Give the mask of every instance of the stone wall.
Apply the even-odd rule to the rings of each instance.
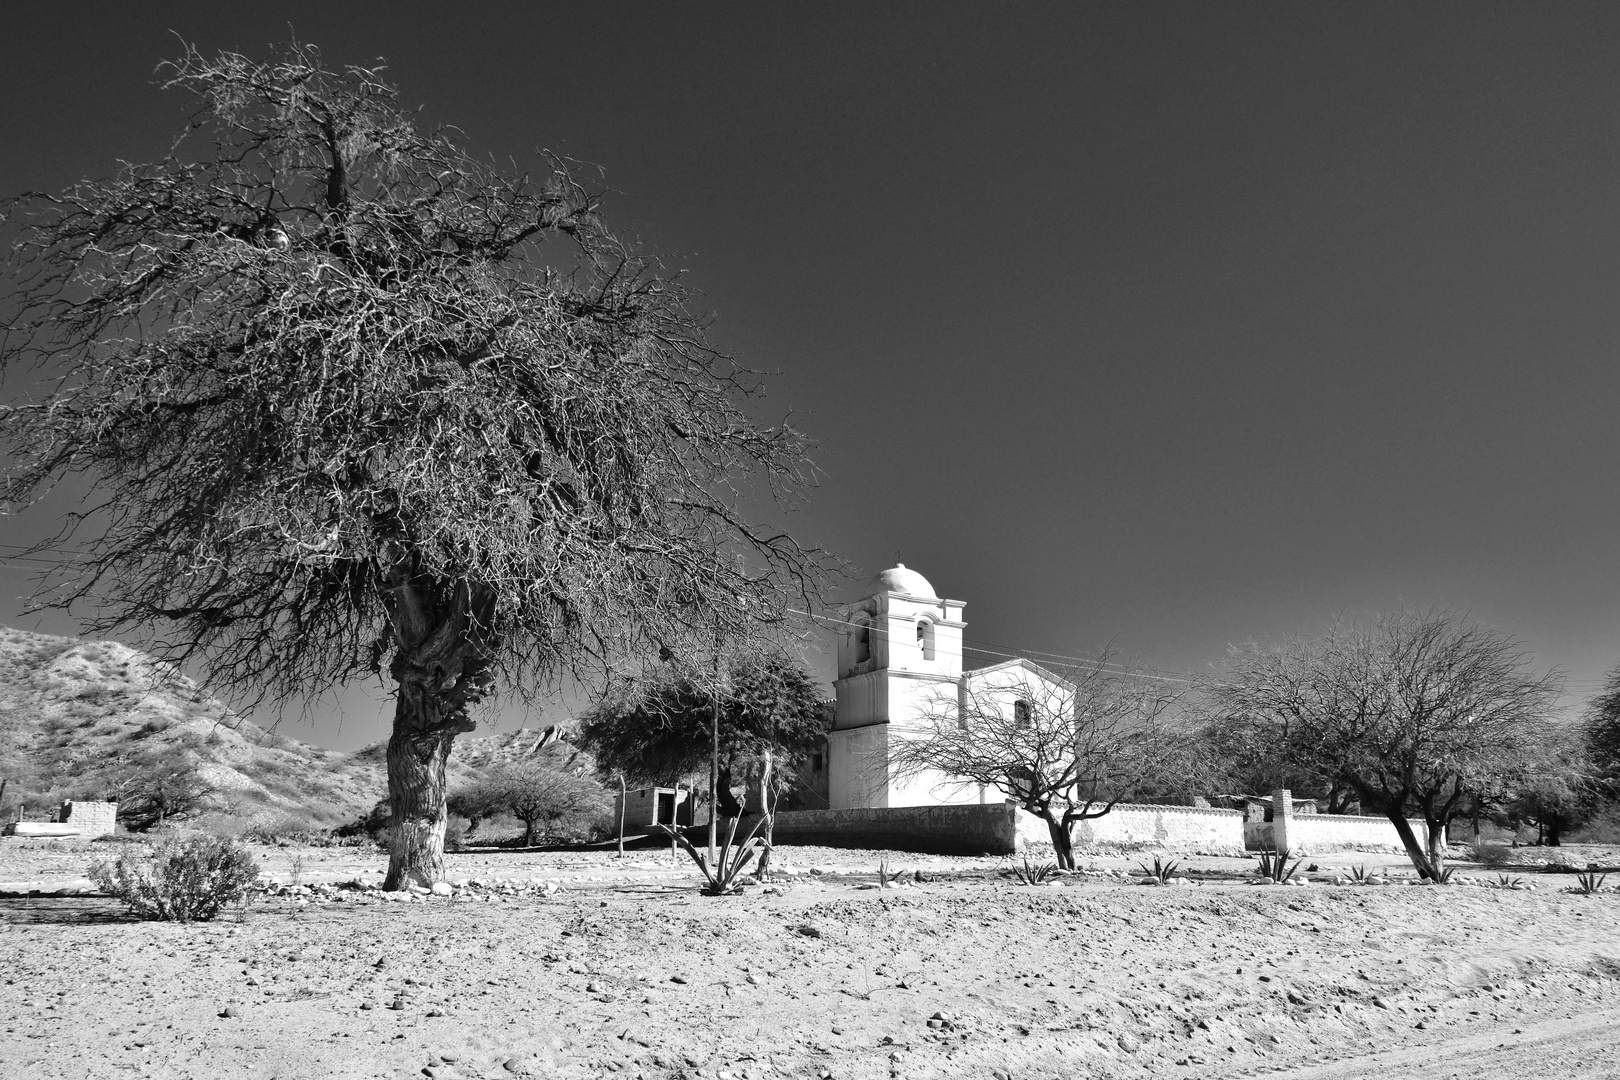
[[[100,801],[68,801],[63,803],[58,813],[58,821],[77,829],[79,839],[87,840],[114,833],[117,803]]]
[[[1007,803],[778,812],[773,833],[777,843],[798,843],[949,854],[1011,854],[1023,846],[1019,817],[1030,819],[1045,834],[1044,824]],[[744,835],[756,819],[749,817],[740,824],[738,835]]]
[[[1404,851],[1404,846],[1392,822],[1386,817],[1300,813],[1288,790],[1284,789],[1273,793],[1269,800],[1270,821],[1253,814],[1243,823],[1244,843],[1249,850],[1273,850],[1305,855],[1340,850],[1390,848]],[[1426,842],[1427,830],[1423,821],[1410,821],[1414,833],[1421,842]]]
[[[670,802],[674,803],[679,824],[690,825],[693,819],[691,791],[685,788],[654,787],[628,790],[624,796],[624,826],[627,832],[651,830],[661,821],[658,812],[659,796],[664,796],[666,810],[662,818],[662,823],[671,824],[667,808]],[[619,795],[615,792],[614,799],[613,822],[619,821]]]
[[[1137,804],[1116,804],[1106,815],[1077,823],[1072,832],[1075,848],[1153,848],[1213,852],[1241,852],[1244,846],[1244,820],[1241,811],[1210,808]]]

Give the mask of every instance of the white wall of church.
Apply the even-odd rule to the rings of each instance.
[[[828,741],[828,806],[834,810],[864,807],[889,807],[888,725],[877,724],[829,732]]]

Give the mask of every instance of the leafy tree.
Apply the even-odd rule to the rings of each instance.
[[[580,720],[579,744],[594,755],[601,769],[620,772],[633,785],[663,784],[708,769],[715,695],[712,680],[669,668],[646,679],[624,682]],[[776,785],[786,784],[812,754],[824,749],[828,720],[817,683],[799,664],[779,654],[753,654],[728,664],[720,693],[720,816],[737,817],[743,809],[731,791],[735,775],[752,762],[772,760]]]
[[[1513,826],[1523,823],[1535,826],[1542,841],[1549,846],[1561,846],[1565,834],[1586,823],[1601,807],[1603,801],[1579,732],[1563,725],[1552,729],[1526,762],[1523,771],[1507,797],[1501,801],[1502,814]]]
[[[1183,772],[1178,740],[1167,721],[1177,697],[1165,684],[1143,677],[1143,673],[1115,674],[1099,665],[1048,670],[1029,666],[1006,670],[999,677],[973,679],[925,704],[921,732],[894,736],[889,760],[898,775],[912,777],[932,773],[997,789],[1046,822],[1059,868],[1073,869],[1072,827],[1080,821],[1105,815],[1116,804]]]
[[[98,603],[93,633],[158,632],[169,658],[198,658],[214,681],[272,700],[317,694],[358,675],[386,671],[396,690],[389,751],[390,889],[442,877],[446,756],[498,679],[519,694],[632,652],[784,620],[787,601],[813,597],[820,556],[743,517],[732,491],[752,479],[787,501],[802,477],[804,441],[794,430],[753,419],[754,379],[709,343],[678,282],[604,226],[601,193],[556,159],[537,177],[470,155],[453,129],[422,130],[377,68],[328,68],[315,48],[294,43],[269,62],[191,50],[161,70],[196,106],[169,155],[51,195],[30,193],[2,203],[14,285],[1,312],[0,366],[34,371],[40,394],[0,412],[0,434],[15,454],[3,495],[19,507],[62,480],[87,482],[95,494],[61,533],[89,554],[42,583],[43,603]]]
[[[1447,825],[1477,798],[1487,798],[1525,773],[1560,688],[1556,674],[1537,674],[1518,644],[1497,632],[1438,611],[1381,616],[1365,624],[1342,624],[1316,640],[1292,639],[1278,645],[1251,644],[1234,649],[1223,670],[1205,688],[1207,698],[1228,724],[1256,725],[1270,731],[1291,756],[1329,780],[1349,786],[1365,806],[1388,815],[1421,878],[1441,880]],[[1427,825],[1427,844],[1417,838],[1408,818],[1415,813]]]
[[[549,837],[560,822],[600,813],[607,808],[607,798],[602,786],[586,773],[583,765],[568,760],[572,755],[557,752],[554,746],[544,751],[497,768],[487,777],[449,797],[452,810],[476,821],[507,812],[525,823],[524,847],[534,846],[537,825],[545,824],[544,835]]]
[[[160,748],[137,755],[116,769],[114,782],[119,798],[118,816],[131,831],[142,831],[160,827],[167,822],[193,815],[206,808],[217,792],[204,776],[195,758],[181,748]]]
[[[1605,674],[1602,690],[1589,704],[1583,722],[1585,749],[1599,781],[1610,791],[1612,797],[1620,796],[1620,665]]]

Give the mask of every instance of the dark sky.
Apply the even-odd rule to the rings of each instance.
[[[262,55],[292,27],[336,63],[384,58],[405,99],[502,156],[549,148],[602,165],[616,195],[609,220],[678,258],[717,315],[719,338],[752,365],[776,372],[768,408],[794,412],[817,439],[824,481],[793,527],[873,573],[901,558],[966,607],[974,644],[1085,655],[1107,644],[1172,670],[1203,669],[1233,641],[1320,629],[1333,616],[1443,603],[1521,637],[1544,664],[1566,668],[1577,703],[1620,656],[1616,405],[1620,389],[1620,5],[1412,5],[1124,5],[106,4],[23,5],[8,13],[0,57],[0,192],[53,187],[164,151],[185,102],[152,86],[152,67],[185,40]],[[326,727],[297,734],[352,746],[383,727],[353,702],[340,737]],[[51,511],[0,523],[8,539],[32,537]],[[0,573],[0,595],[20,595],[27,576],[14,564]],[[63,630],[22,617],[8,599],[0,621]]]

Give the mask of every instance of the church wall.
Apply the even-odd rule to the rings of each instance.
[[[888,747],[889,725],[880,724],[832,731],[828,737],[828,804],[834,811],[856,807],[882,807],[888,805]]]

